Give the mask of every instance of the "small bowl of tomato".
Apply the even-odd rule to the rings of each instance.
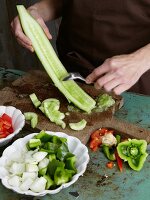
[[[0,146],[4,146],[5,145],[12,140],[12,138],[16,135],[21,131],[25,124],[25,118],[21,111],[12,106],[0,106]]]

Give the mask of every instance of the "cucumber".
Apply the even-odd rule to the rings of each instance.
[[[30,39],[32,43],[32,45],[37,55],[43,66],[54,83],[57,88],[61,91],[68,100],[68,101],[73,103],[82,110],[83,110],[89,113],[95,106],[96,102],[85,92],[72,80],[64,81],[62,81],[62,78],[68,75],[68,73],[58,58],[52,46],[49,41],[44,32],[38,23],[27,11],[23,5],[18,5],[17,8],[19,15],[21,24],[23,29],[25,33]]]
[[[82,119],[84,120],[79,121],[81,122],[73,123],[69,123],[70,128],[73,130],[80,131],[78,130],[83,130],[85,127],[87,123],[86,120]]]
[[[31,122],[31,127],[34,128],[37,126],[38,122],[38,115],[36,113],[32,112],[28,112],[24,113],[24,115],[26,120],[30,120]]]
[[[35,93],[31,94],[29,96],[32,102],[37,109],[41,104],[41,102],[40,102],[35,94]]]

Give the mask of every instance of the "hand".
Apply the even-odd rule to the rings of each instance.
[[[145,72],[149,69],[150,69],[150,45],[148,45],[131,54],[125,55],[115,56],[106,60],[102,65],[98,67],[86,78],[86,82],[89,83],[93,83],[94,81],[94,85],[96,89],[101,89],[102,87],[108,92],[112,91],[116,94],[118,95],[132,87]]]
[[[33,49],[31,40],[24,34],[19,20],[19,16],[15,17],[13,21],[12,20],[11,25],[12,31],[16,37],[17,40],[19,44],[28,49],[32,52],[35,50]],[[41,26],[43,29],[45,33],[48,38],[48,39],[52,39],[52,37],[43,19],[39,14],[37,9],[32,7],[31,6],[28,10],[30,14],[34,17]]]

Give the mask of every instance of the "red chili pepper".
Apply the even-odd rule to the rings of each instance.
[[[120,171],[122,172],[123,170],[123,162],[121,158],[119,156],[117,151],[115,151],[115,156],[117,161],[117,165],[118,165]]]

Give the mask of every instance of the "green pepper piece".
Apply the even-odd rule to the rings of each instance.
[[[65,168],[70,169],[68,170],[72,170],[76,172],[77,172],[76,165],[75,167],[76,161],[76,156],[72,156],[72,157],[67,158],[65,162]]]
[[[133,139],[131,140],[122,142],[118,144],[117,149],[119,155],[122,160],[128,161],[129,166],[134,170],[139,171],[141,170],[148,155],[146,151],[147,147],[147,142],[145,140],[141,140]]]
[[[42,130],[39,134],[36,135],[36,138],[42,140],[40,141],[45,143],[46,142],[50,142],[52,138],[52,136],[46,133],[46,132]]]
[[[115,155],[115,153],[113,152],[111,152],[111,150],[109,146],[104,145],[103,144],[102,149],[105,155],[108,159],[112,161],[116,160]]]
[[[50,154],[48,157],[50,161],[50,162],[55,159],[56,159],[56,155],[54,154]]]
[[[119,144],[121,140],[121,136],[117,134],[118,135],[115,135],[117,142],[117,146]]]
[[[65,157],[69,151],[68,147],[66,143],[62,143],[62,145],[57,149],[57,153],[56,157],[60,160],[63,161]]]
[[[55,181],[56,185],[60,185],[64,183],[66,183],[71,179],[73,175],[73,171],[71,170],[64,169],[63,167],[57,167],[57,168],[54,175],[54,183]]]
[[[30,139],[28,143],[27,142],[27,146],[31,149],[36,148],[40,146],[41,146],[41,140],[39,139]]]
[[[56,184],[54,182],[49,175],[45,175],[43,176],[47,181],[46,186],[46,190],[50,189],[50,188]]]
[[[53,178],[54,177],[54,173],[55,173],[57,167],[61,167],[64,168],[65,167],[65,163],[61,161],[57,160],[51,160],[53,161],[49,162],[48,168],[47,173],[48,171],[49,176]]]
[[[45,175],[47,171],[47,167],[40,169],[38,173],[39,176],[44,176]]]
[[[56,152],[59,147],[59,145],[57,144],[55,144],[51,142],[47,142],[44,146],[44,149],[46,149],[50,152],[49,153],[53,154],[56,153]]]
[[[53,135],[52,138],[52,143],[57,144],[61,144],[62,142],[58,136]]]

